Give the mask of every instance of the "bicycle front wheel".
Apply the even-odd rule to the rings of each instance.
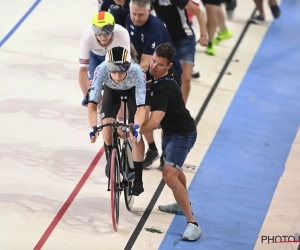
[[[121,180],[120,179],[119,166],[119,162],[117,153],[116,149],[113,149],[111,154],[111,158],[110,179],[110,186],[111,202],[111,206],[112,224],[115,231],[117,232],[118,228],[119,218],[119,212],[120,190],[120,184]]]
[[[134,201],[134,197],[131,193],[131,189],[133,185],[133,182],[135,177],[135,173],[131,171],[134,171],[132,155],[131,147],[130,147],[129,143],[126,143],[123,152],[122,157],[123,155],[123,163],[125,166],[126,171],[127,175],[127,180],[126,184],[124,188],[124,194],[125,204],[128,211],[131,211]]]

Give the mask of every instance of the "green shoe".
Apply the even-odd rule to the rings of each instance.
[[[216,53],[215,47],[214,47],[213,43],[209,43],[209,45],[208,45],[206,50],[206,54],[211,55],[215,55]]]
[[[226,30],[220,31],[218,32],[218,36],[213,40],[213,44],[217,45],[217,43],[218,45],[221,41],[226,40],[232,37],[233,35],[231,31],[227,29]]]

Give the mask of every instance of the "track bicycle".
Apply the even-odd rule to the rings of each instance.
[[[135,176],[132,155],[132,148],[130,139],[128,137],[128,129],[134,134],[132,126],[126,124],[126,112],[127,96],[121,96],[121,99],[124,103],[124,123],[117,122],[108,123],[97,127],[96,132],[101,132],[104,127],[112,127],[113,130],[112,135],[113,140],[112,143],[112,148],[110,156],[106,151],[107,159],[109,162],[110,168],[108,180],[108,186],[107,191],[110,191],[111,201],[111,208],[112,224],[115,231],[117,232],[118,228],[119,220],[119,211],[120,197],[123,190],[124,192],[125,205],[128,211],[131,211],[134,201],[134,197],[131,192],[131,190]],[[122,144],[119,136],[118,129],[122,129],[126,135]]]

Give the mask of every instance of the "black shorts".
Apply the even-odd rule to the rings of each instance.
[[[101,114],[102,120],[106,118],[112,118],[116,119],[121,105],[121,96],[127,96],[127,105],[129,114],[126,114],[128,118],[128,123],[134,123],[134,119],[137,107],[136,102],[135,87],[133,87],[127,90],[118,90],[112,89],[104,85],[104,90],[102,100],[102,105]]]
[[[220,5],[225,1],[223,0],[202,0],[203,4],[206,5],[206,4],[215,5],[219,6]]]

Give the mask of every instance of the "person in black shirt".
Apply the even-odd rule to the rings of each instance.
[[[130,0],[98,0],[98,11],[105,11],[109,12],[114,16],[115,20],[116,23],[126,28],[126,18],[129,13],[129,4]]]
[[[168,70],[172,66],[172,62],[175,56],[175,52],[170,43],[164,43],[157,46],[151,60],[149,73],[153,76],[154,80],[151,87],[151,116],[140,128],[140,134],[144,134],[157,128],[160,124],[163,131],[162,146],[164,161],[164,165],[162,169],[163,173],[163,179],[173,192],[175,199],[177,203],[165,206],[159,206],[159,209],[166,212],[173,212],[177,209],[183,212],[187,219],[187,228],[183,235],[183,240],[192,241],[198,240],[202,235],[200,227],[193,216],[192,207],[187,192],[185,175],[181,169],[188,154],[193,147],[197,137],[197,132],[195,122],[186,108],[181,91],[174,78],[170,77]]]
[[[191,78],[194,65],[195,61],[196,45],[196,39],[194,31],[190,25],[187,10],[194,14],[197,18],[200,30],[199,32],[200,38],[197,42],[202,46],[206,46],[208,41],[207,38],[207,33],[206,24],[204,16],[202,12],[192,1],[188,0],[152,0],[152,5],[155,12],[158,18],[162,20],[166,26],[170,34],[172,41],[176,50],[177,55],[180,60],[182,67],[182,76],[181,74],[182,88],[181,86],[183,98],[186,103],[190,92],[191,84]]]

